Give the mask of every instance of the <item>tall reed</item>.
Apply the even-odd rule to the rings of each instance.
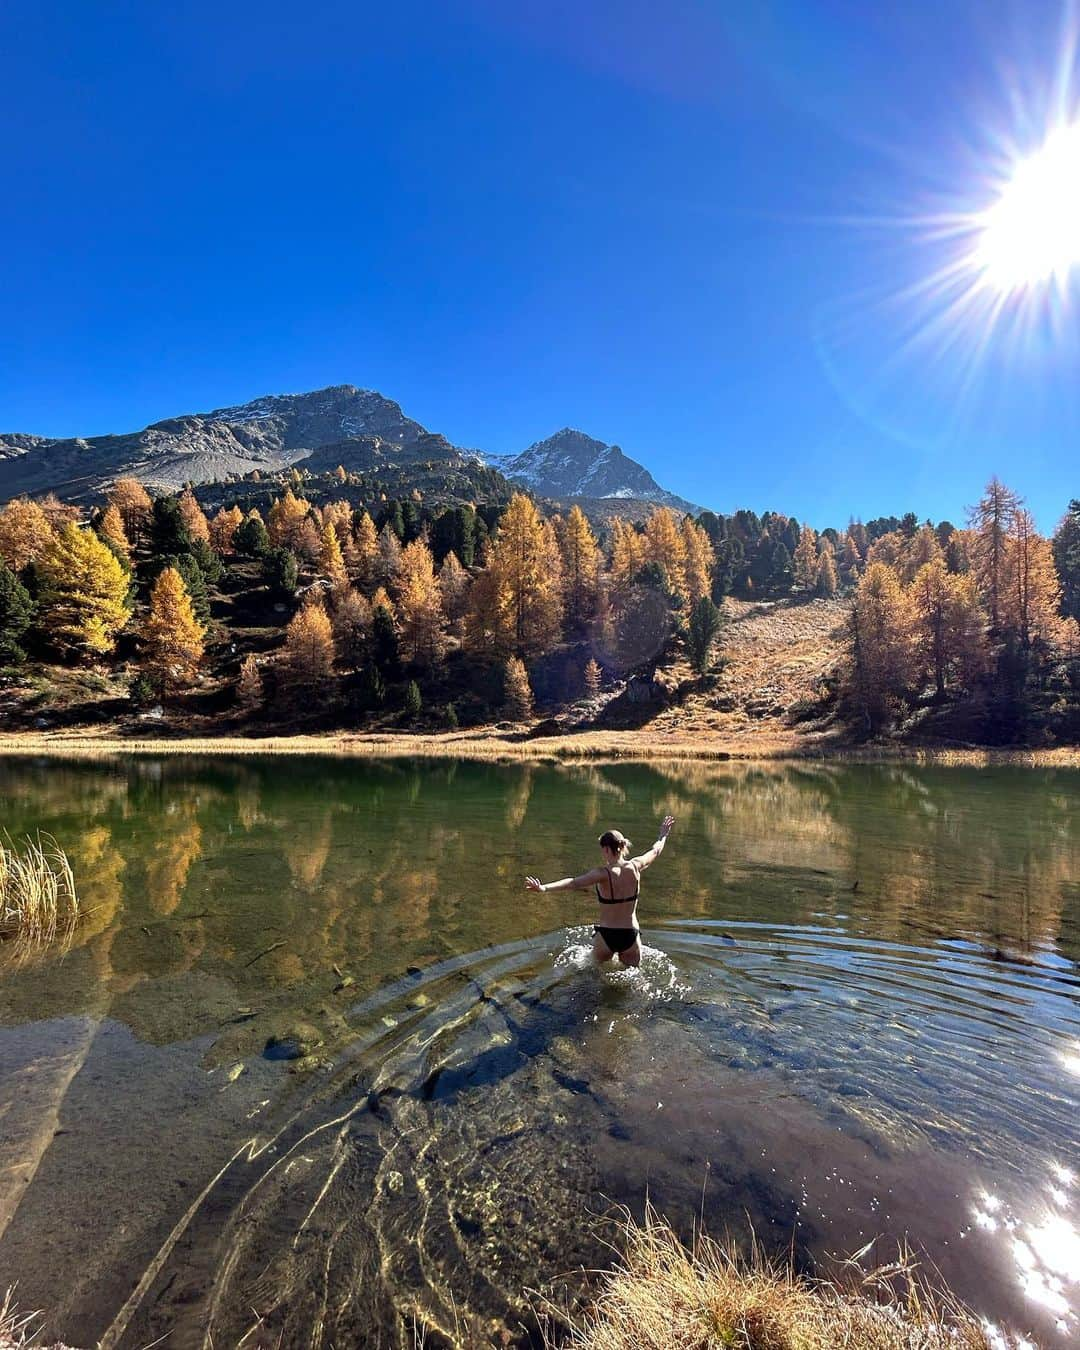
[[[23,1350],[35,1344],[35,1333],[40,1330],[40,1313],[23,1314],[18,1311],[14,1302],[14,1289],[9,1287],[0,1303],[0,1350]]]
[[[0,840],[0,939],[13,940],[16,951],[27,952],[70,939],[78,919],[79,905],[73,873],[65,853],[51,836],[40,833],[33,839],[27,837],[21,845]]]
[[[860,1350],[1002,1350],[1017,1343],[986,1325],[949,1295],[932,1289],[918,1274],[910,1257],[868,1273],[848,1261],[841,1283],[808,1279],[794,1272],[789,1263],[771,1262],[756,1246],[749,1257],[739,1255],[735,1248],[701,1236],[688,1249],[665,1222],[649,1211],[642,1226],[626,1219],[619,1266],[604,1276],[593,1306],[568,1335],[547,1342],[587,1350]]]

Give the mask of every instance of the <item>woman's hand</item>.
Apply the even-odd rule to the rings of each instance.
[[[666,839],[670,833],[675,824],[675,816],[670,815],[666,815],[661,826],[659,836],[662,839]]]
[[[525,884],[527,890],[539,892],[543,892],[545,888],[540,879],[536,877],[526,877]]]

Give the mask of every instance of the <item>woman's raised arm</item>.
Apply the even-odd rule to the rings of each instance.
[[[660,855],[664,848],[667,838],[675,824],[675,818],[668,814],[663,820],[657,840],[648,851],[630,860],[630,864],[639,870],[643,870],[652,864]]]
[[[557,890],[585,890],[598,883],[604,874],[603,869],[596,868],[576,878],[567,878],[545,884],[538,877],[526,877],[525,882],[526,889],[533,891],[546,892]]]

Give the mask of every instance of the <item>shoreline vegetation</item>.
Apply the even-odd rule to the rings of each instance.
[[[909,742],[872,744],[780,735],[745,740],[690,733],[659,736],[633,732],[588,732],[537,737],[492,729],[455,733],[366,733],[324,732],[293,735],[130,737],[81,729],[73,731],[0,733],[0,756],[38,756],[84,758],[191,755],[254,756],[313,756],[369,758],[450,759],[517,762],[641,761],[704,761],[742,763],[779,763],[914,764],[986,767],[1080,768],[1080,745],[1042,748],[922,745]]]
[[[0,840],[0,940],[13,951],[17,960],[58,942],[62,945],[71,938],[79,919],[79,904],[73,873],[66,854],[51,836],[40,834],[35,838],[27,838],[20,843]]]
[[[566,1338],[548,1339],[549,1350],[751,1350],[920,1350],[1010,1350],[1019,1342],[987,1325],[953,1297],[922,1279],[914,1262],[901,1252],[896,1262],[867,1272],[854,1258],[844,1263],[840,1281],[813,1279],[797,1274],[789,1261],[772,1262],[755,1243],[749,1256],[741,1256],[735,1246],[699,1234],[689,1249],[663,1220],[649,1209],[642,1225],[627,1219],[623,1230],[620,1255],[612,1270],[601,1276],[594,1304]]]

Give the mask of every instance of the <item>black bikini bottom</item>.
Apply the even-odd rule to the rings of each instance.
[[[598,934],[608,948],[615,954],[631,948],[640,936],[637,928],[594,926],[594,933]]]

